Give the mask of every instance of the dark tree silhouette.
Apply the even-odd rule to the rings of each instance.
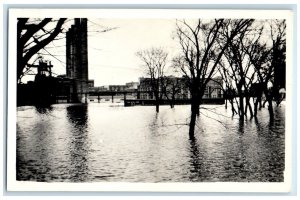
[[[249,40],[249,44],[246,51],[254,67],[258,77],[258,83],[255,84],[256,90],[255,89],[257,99],[254,105],[255,107],[254,111],[256,116],[258,103],[260,103],[261,99],[262,93],[264,93],[266,98],[266,102],[268,102],[268,107],[270,118],[272,119],[274,115],[273,110],[273,100],[275,100],[278,106],[282,100],[280,96],[279,91],[281,88],[285,88],[285,63],[286,41],[285,35],[286,33],[286,25],[285,20],[271,20],[269,29],[266,34],[269,39],[262,42],[260,39],[261,33],[256,34],[258,35],[257,39],[253,40]],[[268,83],[272,83],[272,88],[268,88]],[[267,45],[268,42],[272,45]]]
[[[247,29],[242,32],[230,42],[219,65],[218,70],[225,82],[224,94],[227,91],[236,91],[236,95],[234,97],[235,102],[240,118],[243,119],[249,111],[251,117],[256,117],[258,108],[261,109],[262,105],[262,98],[264,93],[266,99],[265,102],[268,102],[268,108],[271,119],[273,118],[273,103],[274,98],[279,104],[282,99],[280,97],[279,90],[285,87],[285,20],[263,20],[249,25]],[[252,109],[252,104],[250,104],[250,98],[253,97],[254,109]],[[267,87],[271,84],[273,87]],[[233,108],[234,104],[230,102]],[[232,110],[235,115],[234,108],[233,110]]]
[[[234,104],[235,96],[236,98],[236,93],[235,88],[233,84],[232,75],[229,74],[229,66],[226,66],[226,64],[224,64],[223,60],[220,60],[218,68],[217,67],[219,74],[220,74],[223,81],[221,85],[220,85],[223,91],[223,95],[225,100],[225,109],[227,109],[227,102],[228,100],[231,106],[232,113],[232,117],[233,116],[238,113],[235,108]]]
[[[257,75],[257,82],[251,85],[250,92],[256,99],[254,102],[254,116],[256,117],[259,104],[261,110],[261,106],[262,96],[264,92],[266,97],[266,98],[270,100],[269,109],[271,117],[273,115],[272,102],[270,94],[267,86],[273,76],[274,67],[270,63],[271,48],[267,47],[266,41],[261,41],[261,38],[264,26],[262,26],[259,31],[254,34],[254,38],[249,38],[247,42],[248,43],[243,49],[247,54],[250,61],[254,68],[255,72]]]
[[[248,41],[252,39],[248,38],[248,35],[254,35],[258,32],[255,30],[253,31],[252,23],[249,23],[241,32],[239,35],[229,42],[228,47],[225,51],[224,57],[227,61],[229,67],[225,68],[227,72],[223,72],[223,76],[232,79],[229,81],[225,81],[228,82],[233,81],[237,92],[236,96],[239,100],[235,99],[237,104],[238,110],[238,115],[242,121],[249,111],[251,118],[254,115],[252,107],[250,103],[250,96],[251,96],[249,92],[253,82],[254,82],[256,73],[250,60],[245,49],[247,49],[252,45]],[[225,29],[231,29],[229,26]],[[224,65],[222,70],[225,70]],[[229,76],[225,76],[226,73]],[[227,38],[226,34],[224,34]]]
[[[164,77],[162,81],[162,87],[164,95],[169,102],[171,108],[174,108],[176,97],[180,92],[182,90],[182,86],[185,84],[183,79],[181,78],[170,76],[168,77]]]
[[[156,112],[159,112],[159,105],[163,95],[162,88],[163,84],[162,84],[164,76],[167,59],[168,53],[166,52],[161,48],[151,48],[145,50],[139,51],[137,52],[137,56],[141,59],[147,72],[147,74],[150,78],[151,92],[153,92],[155,98]]]
[[[174,59],[174,65],[180,69],[183,74],[187,77],[189,89],[191,94],[191,115],[189,133],[190,138],[194,139],[195,124],[197,116],[199,116],[199,110],[202,98],[204,94],[207,84],[217,72],[216,68],[224,52],[228,47],[229,43],[246,27],[254,21],[251,19],[245,19],[231,20],[227,19],[203,20],[198,19],[195,24],[190,24],[185,21],[177,21],[177,27],[176,32],[179,43],[181,47],[182,54],[175,58]],[[231,29],[224,29],[230,25]],[[220,41],[224,42],[220,46]],[[225,33],[226,37],[223,37]]]
[[[30,59],[37,53],[57,37],[58,34],[62,32],[62,27],[66,20],[66,18],[61,18],[57,20],[53,20],[52,18],[36,19],[34,21],[27,18],[18,18],[17,27],[17,82],[20,83],[21,79],[24,74],[24,71],[26,67],[30,68],[29,63]],[[49,31],[49,27],[46,26],[51,24],[52,27]]]
[[[273,20],[275,21],[271,23],[271,27],[272,48],[271,54],[272,56],[272,66],[274,66],[274,73],[273,94],[277,104],[277,107],[283,99],[278,91],[283,88],[286,88],[286,35],[286,24],[285,20]]]

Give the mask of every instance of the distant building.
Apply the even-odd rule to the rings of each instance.
[[[97,87],[91,87],[89,88],[89,92],[97,92],[108,91],[108,87],[104,86],[101,86]]]
[[[94,80],[88,80],[88,86],[89,88],[93,88],[94,86]]]
[[[124,92],[126,89],[127,88],[126,85],[109,85],[109,91],[120,92]]]
[[[154,99],[154,96],[151,85],[151,80],[150,78],[146,78],[142,77],[139,79],[140,83],[138,87],[138,92],[140,93],[139,98],[140,99]]]
[[[139,82],[130,82],[125,84],[128,90],[129,89],[137,89],[139,85]]]
[[[168,76],[164,78],[163,84],[164,90],[165,95],[164,93],[163,99],[172,99],[174,95],[175,100],[176,99],[190,99],[190,92],[186,80],[187,82],[187,79],[183,77]]]
[[[181,77],[167,76],[169,77],[164,77],[162,84],[159,89],[159,92],[165,94],[162,94],[162,99],[168,99],[172,98],[172,95],[174,95],[176,100],[177,99],[189,99],[191,98],[190,91],[188,87],[186,78],[182,77]],[[205,92],[203,96],[203,99],[217,98],[223,98],[222,87],[222,78],[221,80],[220,76],[209,81],[206,88]],[[138,88],[138,92],[140,93],[139,98],[147,100],[154,99],[154,94],[152,90],[151,83],[151,79],[142,77],[140,79],[140,84]]]
[[[124,84],[126,85],[110,85],[108,86],[108,90],[114,92],[136,92],[139,85],[139,82],[130,82],[128,83]]]
[[[186,83],[186,79],[185,79],[181,77],[167,76],[169,77],[165,77],[161,80],[163,80],[162,84],[159,88],[159,91],[162,95],[162,99],[165,99],[172,98],[172,95],[175,95],[175,99],[189,99],[190,97],[190,93]],[[142,77],[140,79],[140,84],[138,88],[138,92],[140,93],[140,99],[144,99],[148,100],[153,99],[155,98],[152,89],[151,83],[151,79]]]
[[[205,92],[203,98],[223,98],[223,94],[222,85],[223,82],[221,77],[216,77],[209,81],[206,87]]]

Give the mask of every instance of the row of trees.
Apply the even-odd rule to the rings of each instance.
[[[156,112],[159,112],[159,105],[163,98],[167,99],[172,109],[174,107],[175,101],[176,96],[183,90],[185,90],[185,80],[174,76],[166,76],[167,63],[168,53],[162,48],[152,48],[144,50],[137,52],[137,56],[142,60],[146,69],[149,80],[149,84],[151,88],[151,91],[149,91],[149,94],[154,97],[155,100]]]
[[[252,117],[256,117],[258,108],[261,109],[262,105],[262,96],[265,95],[265,102],[268,102],[268,108],[271,119],[273,117],[273,105],[272,101],[275,99],[278,105],[282,99],[279,93],[280,89],[285,87],[285,57],[286,45],[285,32],[286,28],[285,21],[273,20],[275,21],[255,22],[249,24],[247,28],[242,31],[240,35],[232,40],[228,46],[218,66],[218,71],[221,75],[225,83],[224,91],[227,95],[231,104],[233,115],[238,114],[242,120],[249,115]],[[250,102],[252,98],[253,103]]]
[[[186,78],[186,83],[191,95],[191,101],[190,136],[193,137],[195,128],[196,119],[200,114],[199,110],[201,101],[208,83],[213,77],[217,75],[222,77],[224,83],[221,85],[225,96],[231,105],[233,115],[237,114],[242,119],[248,116],[252,117],[256,117],[258,111],[267,101],[270,117],[273,118],[273,99],[279,104],[281,100],[280,89],[285,88],[286,25],[285,20],[260,20],[256,21],[252,19],[219,19],[207,20],[197,19],[199,20],[180,21],[176,21],[175,39],[179,42],[180,53],[172,59],[172,66]],[[17,26],[17,81],[20,82],[22,77],[30,68],[30,61],[40,50],[44,49],[52,40],[60,39],[56,37],[63,32],[63,27],[68,19],[62,18],[56,20],[49,18],[39,19],[19,18]],[[157,99],[156,110],[159,113],[159,101],[162,97],[163,93],[159,92],[162,84],[166,84],[163,79],[167,63],[168,53],[164,50],[160,48],[152,48],[137,53],[146,67],[151,81],[151,85],[156,101]],[[176,92],[176,85],[174,85],[174,92]],[[265,96],[265,101],[263,102],[263,96]]]
[[[273,118],[273,99],[280,103],[280,97],[279,90],[285,87],[285,61],[286,41],[285,37],[286,25],[284,20],[272,20],[256,21],[253,19],[225,19],[203,20],[200,19],[195,21],[177,21],[176,26],[176,37],[181,49],[180,53],[172,59],[172,66],[184,76],[191,95],[191,113],[189,134],[192,139],[194,136],[196,119],[200,114],[200,107],[201,101],[208,83],[213,77],[217,75],[222,77],[223,81],[222,86],[225,98],[230,102],[233,115],[237,114],[242,120],[249,115],[252,117],[256,117],[258,109],[267,102],[270,118]],[[166,66],[168,53],[161,48],[151,48],[137,53],[143,62],[151,81],[151,85],[156,101],[156,111],[159,112],[159,103],[162,94],[159,89],[163,87],[164,82],[163,79]],[[262,103],[263,94],[266,102]]]

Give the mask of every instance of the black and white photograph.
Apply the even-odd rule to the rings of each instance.
[[[9,81],[14,86],[11,103],[14,128],[8,138],[8,187],[12,190],[70,190],[73,186],[79,190],[180,191],[239,191],[237,187],[242,186],[241,191],[264,191],[289,192],[291,182],[291,162],[290,157],[291,127],[287,123],[291,117],[291,36],[291,13],[287,11],[244,11],[150,10],[69,10],[61,11],[36,9],[20,10],[10,10],[9,28],[9,64],[16,67],[10,73]],[[125,186],[120,189],[114,189],[114,184]]]

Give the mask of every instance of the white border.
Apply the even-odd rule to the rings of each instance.
[[[66,9],[9,9],[9,26],[8,77],[8,122],[7,145],[7,190],[10,191],[121,191],[164,192],[289,192],[291,189],[291,162],[292,106],[292,97],[291,92],[294,87],[292,77],[292,32],[293,34],[292,21],[293,14],[291,11],[267,10],[193,10],[133,9],[128,10],[124,9],[74,9],[70,10]],[[287,70],[286,89],[287,93],[286,104],[286,132],[285,143],[286,149],[285,170],[285,181],[282,183],[195,183],[121,183],[117,182],[113,183],[109,182],[95,183],[44,183],[16,181],[16,39],[16,23],[18,17],[57,17],[59,12],[59,17],[115,18],[179,18],[209,18],[250,18],[269,19],[278,18],[287,20],[287,53],[286,62]]]

